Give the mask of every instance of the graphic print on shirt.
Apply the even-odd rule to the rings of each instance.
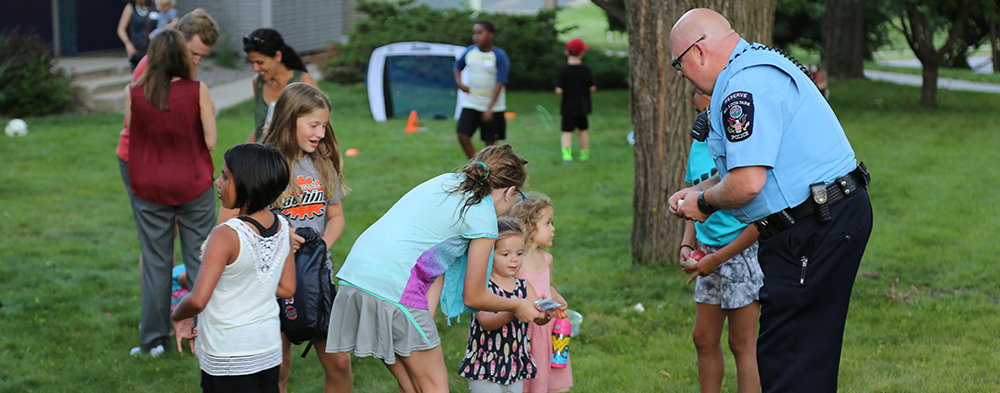
[[[291,220],[304,220],[322,216],[325,214],[326,202],[323,184],[311,177],[305,177],[298,175],[296,181],[299,187],[299,192],[300,202],[296,203],[295,197],[290,196],[286,199],[282,207],[282,213]]]
[[[725,134],[729,142],[738,142],[747,139],[752,135],[753,103],[752,93],[740,91],[731,94],[723,101],[722,108],[726,130]]]

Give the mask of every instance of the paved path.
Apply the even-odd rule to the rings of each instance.
[[[217,110],[222,110],[236,105],[253,97],[253,89],[252,84],[253,76],[220,85],[210,88],[210,94]]]
[[[992,59],[990,54],[974,54],[968,57],[968,63],[975,73],[992,73]],[[877,60],[880,64],[900,67],[919,68],[923,67],[921,63],[917,58],[904,58],[902,59],[887,59]]]
[[[236,105],[246,100],[253,98],[253,88],[252,84],[253,76],[248,77],[216,86],[210,88],[210,94],[217,110],[225,109]],[[314,64],[308,64],[307,69],[312,76],[316,79],[322,79],[318,66]]]
[[[994,93],[1000,93],[1000,84],[995,84],[975,82],[945,78],[938,78],[938,87],[942,89],[972,91]],[[919,75],[904,74],[870,70],[864,70],[865,77],[874,80],[886,81],[898,84],[917,86],[922,86],[922,77]]]

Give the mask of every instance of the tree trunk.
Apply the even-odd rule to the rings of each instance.
[[[825,0],[825,14],[823,24],[822,54],[823,64],[831,77],[844,78],[862,78],[864,69],[863,65],[864,57],[865,24],[864,20],[865,12],[865,0]]]
[[[672,58],[669,45],[669,32],[676,20],[687,10],[698,7],[711,8],[726,16],[740,35],[751,42],[771,43],[776,0],[727,1],[723,0],[695,1],[627,0],[625,4],[628,23],[630,75],[630,114],[635,136],[635,177],[634,181],[632,251],[634,264],[650,264],[675,262],[685,222],[668,214],[668,199],[671,193],[684,187],[684,177],[691,140],[688,131],[694,119],[691,82],[680,77],[670,65]]]
[[[989,39],[992,56],[993,73],[1000,73],[1000,22],[995,20],[990,23]]]
[[[938,88],[937,84],[939,76],[939,72],[940,64],[927,62],[926,61],[922,63],[922,76],[921,99],[921,104],[929,106],[937,106],[936,95]]]
[[[903,33],[909,45],[922,65],[922,75],[921,104],[925,106],[937,106],[936,96],[939,68],[944,57],[953,47],[962,35],[971,7],[970,1],[962,0],[959,4],[959,9],[954,20],[949,21],[951,24],[947,39],[940,49],[935,49],[934,42],[934,36],[928,16],[919,4],[906,2],[901,20]]]

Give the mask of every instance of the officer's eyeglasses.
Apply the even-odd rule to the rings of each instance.
[[[671,65],[675,70],[680,71],[682,70],[681,60],[684,55],[693,48],[695,44],[707,38],[704,34],[702,37],[697,40],[693,43],[674,60]]]

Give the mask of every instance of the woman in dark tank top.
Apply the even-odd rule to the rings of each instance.
[[[138,63],[146,54],[149,43],[149,35],[156,27],[156,21],[150,19],[150,13],[155,11],[152,0],[127,0],[127,3],[123,10],[117,29],[117,34],[125,46],[126,52],[134,72]]]
[[[254,98],[255,127],[247,142],[258,142],[263,140],[263,130],[269,109],[277,99],[279,93],[290,83],[301,82],[318,87],[314,78],[308,74],[305,65],[295,50],[286,44],[280,33],[273,29],[267,28],[260,28],[243,37],[244,51],[257,74],[253,80]]]

